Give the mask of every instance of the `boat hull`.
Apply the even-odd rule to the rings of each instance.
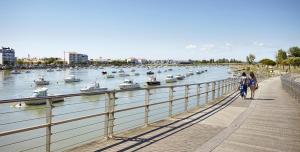
[[[126,89],[133,89],[140,88],[140,86],[138,85],[120,85],[119,88],[123,90]]]
[[[152,86],[156,85],[160,85],[161,83],[159,81],[156,81],[152,82],[147,82],[147,85]]]
[[[47,100],[48,99],[39,99],[35,100],[25,101],[25,104],[28,105],[39,105],[46,104]],[[60,97],[61,98],[52,98],[52,103],[60,102],[64,101],[64,98]]]
[[[68,80],[66,79],[64,80],[66,84],[67,83],[80,82],[81,80],[80,79],[72,80]]]
[[[165,82],[168,83],[172,83],[177,82],[177,79],[175,78],[173,79],[166,79]]]

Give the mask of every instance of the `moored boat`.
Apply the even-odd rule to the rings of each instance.
[[[178,80],[182,80],[186,77],[183,75],[179,74],[174,77]]]
[[[146,74],[149,75],[153,75],[154,73],[154,72],[150,70],[149,72],[148,70]]]
[[[21,72],[17,70],[13,70],[9,73],[14,74],[21,74]]]
[[[36,80],[34,80],[34,83],[37,85],[49,85],[50,82],[45,80],[44,77],[40,76],[42,77],[40,77]]]
[[[129,89],[140,88],[140,85],[137,83],[135,83],[131,80],[124,80],[124,82],[119,85],[120,89]]]
[[[52,69],[47,69],[47,72],[54,72],[54,70]]]
[[[48,89],[46,88],[41,88],[37,89],[34,91],[32,96],[30,97],[33,98],[43,98],[48,97],[48,92],[47,94]],[[47,100],[48,99],[32,99],[34,100],[25,101],[25,104],[28,105],[37,105],[46,104]],[[52,101],[52,103],[64,101],[64,98],[60,97],[55,97],[51,99]]]
[[[107,73],[106,78],[113,78],[116,77],[112,74],[108,74]]]
[[[177,79],[172,76],[174,75],[167,75],[165,81],[166,83],[170,83],[177,82]]]
[[[67,83],[78,82],[82,81],[78,78],[77,78],[73,75],[69,75],[69,76],[64,79],[64,81]]]
[[[131,75],[124,73],[123,73],[119,73],[120,78],[121,77],[126,77]]]
[[[101,88],[99,84],[100,83],[95,82],[95,83],[89,85],[79,90],[82,92],[87,93],[93,93],[91,92],[97,93],[107,91],[107,88]]]
[[[156,77],[152,76],[154,77],[149,77],[149,80],[145,83],[147,83],[147,85],[151,86],[156,85],[160,85],[161,84],[160,81],[156,80]]]

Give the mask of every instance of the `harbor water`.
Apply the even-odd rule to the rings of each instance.
[[[33,70],[30,73],[12,74],[8,71],[0,71],[0,100],[30,97],[34,90],[38,88],[33,81],[42,75],[46,80],[51,81],[49,85],[43,86],[48,88],[48,94],[53,95],[57,95],[75,93],[79,93],[80,89],[94,82],[99,82],[101,87],[105,87],[110,90],[115,89],[119,89],[118,85],[126,79],[132,80],[144,87],[149,76],[145,73],[150,70],[154,72],[157,80],[161,81],[161,85],[172,85],[198,83],[224,79],[231,77],[229,66],[169,66],[167,67],[157,67],[149,69],[145,67],[132,67],[122,68],[129,76],[125,77],[118,76],[118,72],[121,68],[114,67],[68,69],[61,71],[48,72],[45,69]],[[52,127],[51,151],[62,151],[84,143],[103,138],[104,132],[104,117],[100,116],[64,124]],[[22,103],[4,103],[0,104],[0,132],[34,126],[46,123],[46,111],[47,107],[45,105],[33,106],[29,106]],[[94,95],[92,96],[82,96],[66,98],[61,102],[54,104],[52,122],[54,122],[88,115],[100,113],[105,111],[105,102],[108,98],[104,95]],[[30,131],[7,136],[0,137],[0,151],[44,151],[45,147],[45,129],[38,129]],[[115,114],[115,123],[114,132],[117,133],[139,126],[143,126],[144,120],[144,109],[140,108]],[[144,104],[145,96],[145,90],[122,92],[116,94],[117,99],[115,109],[122,109]],[[162,119],[168,117],[168,104],[162,104],[150,107],[149,118],[149,122],[154,122]],[[168,88],[151,90],[150,103],[160,102],[168,100]],[[167,75],[187,74],[190,70],[195,74],[188,77],[175,83],[165,83],[165,79]],[[174,101],[174,113],[178,113],[183,112],[184,108],[183,100]],[[65,83],[64,78],[70,75],[74,75],[83,81],[73,83]],[[184,87],[179,88],[175,88],[174,98],[184,97]],[[106,71],[110,74],[116,70],[115,78],[106,78],[101,71]],[[196,105],[196,98],[191,98],[189,102],[189,106]],[[195,94],[197,87],[191,87],[189,93]],[[208,70],[200,75],[194,72],[199,71]],[[204,96],[201,96],[201,104],[204,104]],[[138,77],[133,73],[139,73]],[[135,72],[130,71],[134,68]],[[202,86],[201,91],[205,90]]]

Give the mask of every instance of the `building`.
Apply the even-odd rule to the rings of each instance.
[[[82,54],[74,52],[68,52],[67,57],[67,63],[70,64],[86,64],[90,61],[88,59],[88,55],[84,54]]]
[[[126,60],[127,63],[137,64],[138,63],[138,59],[134,58],[135,57],[131,57],[127,59]]]
[[[15,51],[14,49],[7,47],[2,47],[0,50],[0,65],[15,65],[16,62]]]

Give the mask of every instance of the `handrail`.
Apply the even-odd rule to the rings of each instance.
[[[186,84],[174,85],[155,86],[143,87],[131,89],[116,89],[104,91],[99,92],[83,93],[77,93],[58,95],[53,95],[45,97],[31,97],[23,98],[5,99],[0,99],[0,104],[9,103],[19,102],[28,101],[45,99],[60,98],[64,98],[80,96],[84,96],[101,95],[108,94],[113,92],[117,93],[124,92],[133,91],[137,91],[151,89],[159,89],[173,87],[173,88],[186,86],[187,85],[191,86],[194,85],[200,85],[217,81],[228,80],[226,79],[222,79],[220,80],[210,81],[198,83],[190,83]]]

